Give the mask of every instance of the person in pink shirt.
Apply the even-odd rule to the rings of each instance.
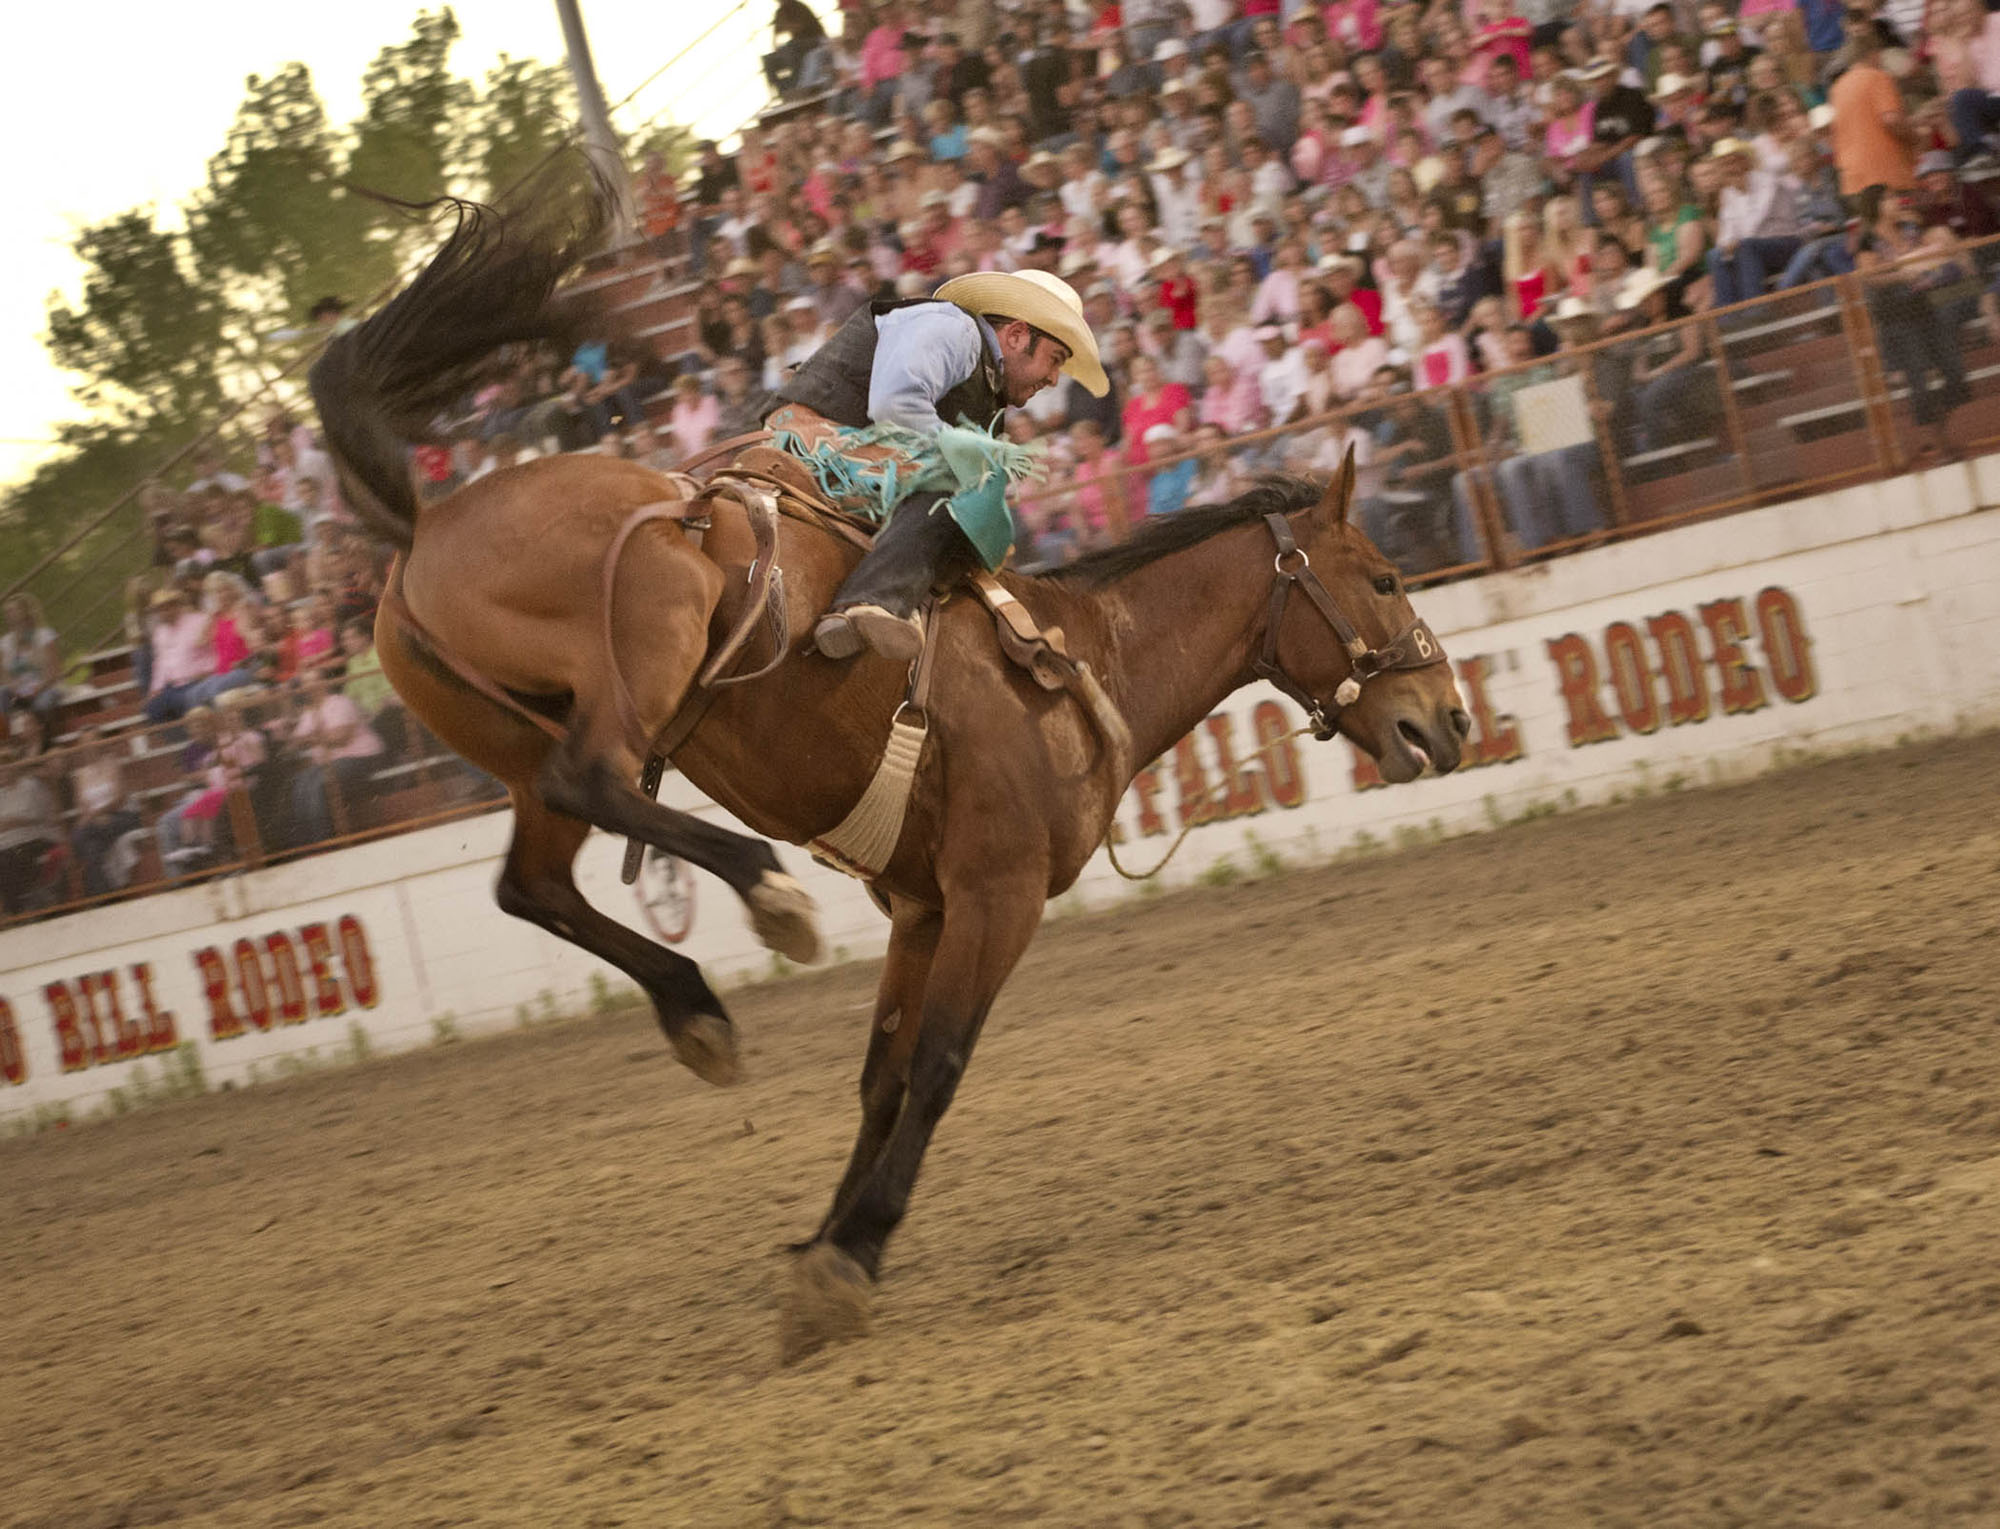
[[[294,750],[311,761],[298,771],[292,783],[291,847],[300,848],[333,838],[337,824],[329,800],[329,789],[339,791],[348,833],[356,830],[358,809],[364,803],[383,744],[357,705],[343,690],[330,685],[322,692],[311,695],[302,707],[290,733]]]
[[[1370,335],[1366,321],[1358,308],[1348,304],[1336,309],[1333,322],[1340,349],[1333,355],[1331,363],[1335,394],[1344,401],[1352,400],[1368,385],[1377,369],[1387,361],[1389,348],[1384,340]]]
[[[246,619],[247,586],[235,575],[221,570],[209,572],[202,584],[204,603],[211,620],[212,667],[210,676],[196,684],[190,699],[190,705],[209,705],[223,692],[256,683],[255,655],[245,628],[251,625]]]
[[[691,373],[683,373],[674,380],[675,399],[669,418],[668,427],[679,460],[687,460],[703,450],[714,437],[720,419],[720,405],[716,398],[702,389],[699,377]]]
[[[1180,384],[1166,381],[1156,360],[1142,353],[1133,358],[1129,372],[1131,393],[1123,412],[1122,425],[1129,463],[1142,467],[1149,458],[1144,438],[1147,430],[1157,424],[1169,424],[1178,431],[1188,429],[1193,424],[1192,401],[1187,389]]]
[[[150,630],[152,657],[151,689],[141,708],[148,721],[156,723],[179,720],[194,703],[193,694],[199,684],[213,675],[214,653],[208,616],[192,607],[185,593],[173,585],[154,594],[150,607],[153,618]]]
[[[289,613],[290,629],[281,647],[280,677],[311,676],[332,661],[335,645],[331,605],[321,596],[316,595],[294,602]]]
[[[1106,447],[1101,428],[1095,420],[1084,419],[1071,426],[1069,436],[1073,466],[1071,476],[1074,493],[1068,508],[1072,527],[1079,545],[1086,546],[1100,542],[1108,536],[1110,527],[1107,479],[1122,466],[1116,454]]]
[[[1576,158],[1591,146],[1594,126],[1594,103],[1585,99],[1581,85],[1564,75],[1552,82],[1550,88],[1551,113],[1545,137],[1545,156],[1565,181],[1574,178]]]
[[[234,704],[226,704],[215,711],[216,738],[214,755],[206,773],[207,789],[178,807],[182,830],[180,842],[188,847],[211,848],[215,842],[217,821],[231,794],[246,787],[251,774],[264,764],[267,756],[264,736],[256,728],[245,728]]]
[[[1425,303],[1416,306],[1415,314],[1422,339],[1417,361],[1415,382],[1419,390],[1452,385],[1464,381],[1471,373],[1470,352],[1463,337],[1449,328],[1446,317],[1435,305]]]
[[[1226,435],[1242,434],[1258,428],[1261,420],[1262,402],[1255,373],[1241,371],[1222,355],[1211,353],[1204,361],[1205,390],[1197,413],[1197,424],[1218,426]]]
[[[1386,140],[1387,102],[1390,91],[1388,76],[1379,58],[1373,52],[1354,58],[1352,71],[1362,102],[1355,124],[1368,130],[1378,142]]]
[[[1350,51],[1375,52],[1383,46],[1383,33],[1377,0],[1336,0],[1321,8],[1321,16],[1328,35],[1339,41]]]
[[[1474,10],[1475,27],[1473,49],[1475,56],[1482,66],[1503,55],[1512,58],[1521,77],[1526,78],[1530,70],[1530,44],[1533,28],[1530,22],[1518,14],[1512,14],[1505,0],[1477,0]]]
[[[860,62],[860,80],[866,97],[864,113],[876,127],[886,126],[892,116],[896,84],[908,65],[902,42],[908,25],[904,7],[898,3],[890,3],[879,12],[877,25],[868,32],[862,43]]]

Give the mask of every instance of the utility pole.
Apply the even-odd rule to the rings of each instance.
[[[587,151],[612,189],[613,243],[619,247],[633,240],[636,230],[628,175],[594,66],[578,0],[554,0],[565,38],[567,60],[578,98]]]

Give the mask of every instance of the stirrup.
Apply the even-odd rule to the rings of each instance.
[[[826,613],[814,627],[814,644],[822,656],[840,661],[857,655],[864,647],[900,663],[914,662],[923,648],[923,625],[920,615],[897,616],[880,605],[865,603]]]

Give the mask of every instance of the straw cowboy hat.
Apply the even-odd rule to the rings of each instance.
[[[1015,272],[978,272],[954,278],[937,289],[933,296],[979,316],[999,316],[1024,322],[1061,342],[1071,354],[1063,369],[1095,396],[1104,397],[1110,388],[1092,331],[1083,316],[1081,302],[1074,290],[1058,277],[1034,269]]]
[[[1651,268],[1642,268],[1631,273],[1622,284],[1616,301],[1619,310],[1631,310],[1640,306],[1652,295],[1670,285],[1669,280]]]
[[[1697,78],[1670,72],[1660,77],[1650,99],[1655,102],[1663,102],[1676,96],[1694,91],[1698,86],[1699,82]]]

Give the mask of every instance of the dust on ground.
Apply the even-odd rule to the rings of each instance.
[[[849,1145],[873,971],[864,965],[736,995],[751,1080],[721,1093],[680,1072],[645,1016],[624,1014],[191,1102],[0,1148],[0,1432],[7,1459],[0,1518],[18,1525],[1134,1526],[1991,1524],[2000,1521],[2000,817],[1991,739],[1859,758],[1050,925],[1000,1003],[890,1255],[871,1337],[783,1370],[775,1360],[782,1245],[815,1225]]]

